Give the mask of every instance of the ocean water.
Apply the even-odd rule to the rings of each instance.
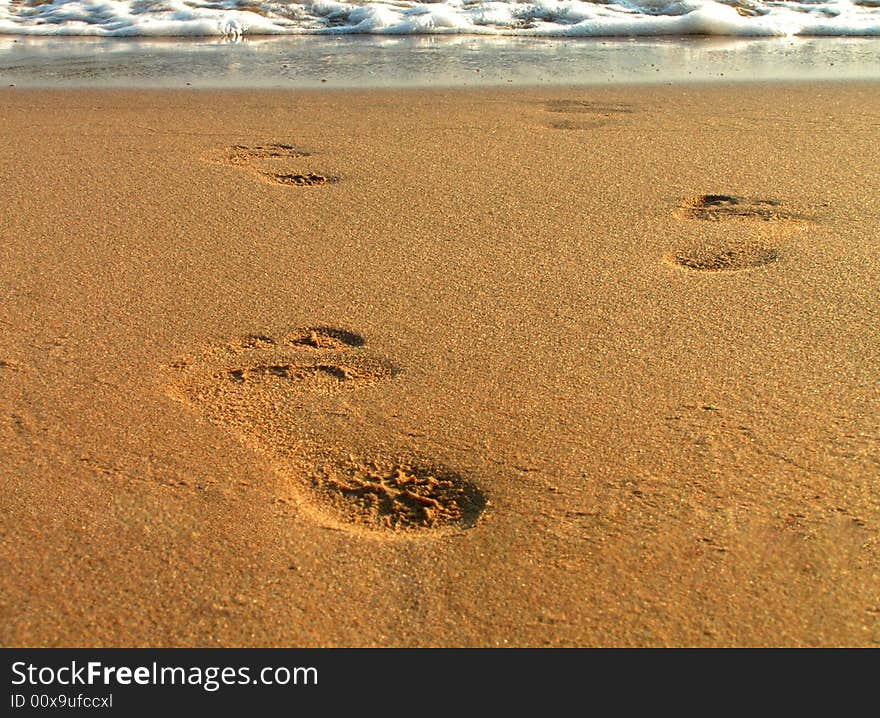
[[[35,38],[0,37],[0,87],[107,87],[284,88],[449,87],[491,87],[517,85],[603,85],[702,82],[836,80],[880,80],[880,38],[667,38],[581,39],[457,36],[380,36],[346,35],[193,39]]]
[[[880,0],[722,0],[622,0],[618,2],[585,2],[578,0],[448,0],[437,2],[392,1],[184,0],[0,0],[0,84],[21,86],[248,87],[268,88],[605,84],[703,81],[880,79]]]
[[[612,1],[554,0],[443,0],[438,2],[405,0],[307,0],[300,2],[281,0],[0,0],[0,34],[11,35],[129,37],[233,37],[303,34],[440,35],[458,34],[539,37],[632,37],[698,35],[750,37],[829,36],[880,36],[880,0],[626,0]]]

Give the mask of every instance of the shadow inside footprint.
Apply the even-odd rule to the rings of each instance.
[[[339,388],[343,384],[365,384],[392,377],[395,372],[393,367],[386,362],[368,358],[352,358],[335,363],[297,363],[291,362],[264,364],[256,363],[227,370],[227,379],[236,384],[257,384],[278,379],[288,382],[296,388],[305,391],[325,391]]]
[[[314,326],[295,329],[279,339],[266,335],[251,334],[240,339],[231,341],[226,344],[226,349],[232,353],[257,349],[281,348],[287,345],[316,349],[338,350],[348,348],[358,348],[364,346],[365,340],[361,335],[344,329],[324,326]]]
[[[296,330],[285,339],[291,344],[319,349],[340,349],[346,347],[362,347],[365,343],[364,338],[359,334],[342,329],[327,327],[309,327]]]
[[[261,175],[264,179],[272,183],[289,186],[316,186],[334,183],[338,181],[338,178],[314,173],[286,173],[262,172]]]
[[[332,514],[336,514],[344,521],[371,529],[401,531],[419,531],[449,528],[473,528],[487,505],[486,498],[477,486],[451,470],[389,461],[360,462],[350,458],[347,462],[323,467],[313,478],[316,488]]]
[[[682,210],[691,218],[710,221],[717,221],[729,218],[741,218],[763,220],[763,221],[805,219],[803,215],[785,209],[780,201],[766,198],[750,198],[733,195],[719,194],[705,194],[685,201],[682,206]]]

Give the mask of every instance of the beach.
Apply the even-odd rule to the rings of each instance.
[[[880,238],[880,96],[876,82],[342,91],[40,90],[2,87],[0,254],[0,645],[13,646],[866,646],[880,645],[880,316],[877,243]]]

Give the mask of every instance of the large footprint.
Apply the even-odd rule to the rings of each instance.
[[[721,194],[705,194],[685,200],[675,211],[682,219],[716,223],[733,223],[748,231],[739,234],[725,231],[715,234],[708,232],[702,233],[698,242],[681,248],[668,257],[670,262],[685,269],[709,272],[728,272],[754,269],[777,262],[784,254],[777,242],[781,234],[803,227],[811,219],[805,214],[791,210],[778,200],[766,198],[755,198]]]
[[[695,219],[711,221],[721,221],[734,218],[764,221],[795,220],[807,220],[807,215],[789,209],[779,200],[768,198],[758,198],[721,194],[707,194],[688,199],[682,203],[681,210],[685,215]]]
[[[584,100],[568,99],[561,99],[544,103],[544,111],[556,114],[559,118],[547,123],[550,128],[562,130],[582,130],[598,128],[610,124],[622,115],[631,114],[636,111],[633,105],[626,103],[607,102],[607,103]]]
[[[399,373],[391,362],[364,349],[365,339],[354,332],[328,327],[308,327],[277,336],[255,335],[205,348],[196,356],[173,363],[169,394],[237,435],[243,442],[268,456],[281,477],[291,477],[303,506],[320,520],[335,527],[407,535],[466,529],[475,526],[487,502],[479,488],[456,471],[408,456],[393,456],[383,452],[360,457],[329,441],[318,445],[309,437],[306,404],[326,402],[329,395],[356,390],[387,381]]]
[[[262,180],[271,184],[291,186],[313,186],[333,183],[339,180],[337,176],[322,172],[313,171],[303,166],[302,158],[313,157],[313,153],[286,143],[268,143],[255,145],[237,145],[214,149],[203,158],[207,161],[237,167],[253,172]]]

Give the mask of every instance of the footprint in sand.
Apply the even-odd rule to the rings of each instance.
[[[680,249],[667,258],[672,263],[685,269],[708,272],[733,272],[758,268],[775,263],[782,257],[782,251],[775,243],[785,231],[797,229],[808,221],[807,215],[787,208],[779,200],[764,198],[753,198],[721,194],[706,194],[685,200],[677,210],[677,214],[684,219],[717,223],[726,222],[748,229],[748,235],[738,237],[733,233],[726,231],[718,237],[703,233],[698,243]],[[765,238],[755,236],[756,228],[761,235],[770,235]]]
[[[635,112],[634,105],[627,103],[607,103],[583,100],[567,99],[561,99],[545,103],[545,108],[548,112],[563,113],[573,113],[612,116],[618,114],[630,114]]]
[[[560,130],[579,130],[592,129],[612,124],[615,117],[635,112],[634,106],[627,103],[607,103],[569,99],[563,99],[544,103],[544,108],[547,112],[570,116],[548,122],[547,126]]]
[[[686,217],[709,221],[720,221],[730,219],[741,219],[767,221],[795,221],[808,219],[805,215],[789,210],[779,200],[764,198],[752,198],[721,194],[707,194],[686,200],[682,205],[681,210]]]
[[[310,186],[321,185],[335,182],[339,180],[334,177],[313,173],[279,173],[265,172],[260,174],[264,179],[272,183],[277,184],[295,186]]]
[[[301,167],[301,159],[313,156],[313,153],[289,144],[279,143],[269,143],[256,145],[234,145],[213,150],[204,157],[205,161],[241,168],[252,172],[265,182],[278,185],[302,187],[323,185],[337,182],[339,178],[334,175],[310,171]]]
[[[311,153],[288,144],[270,143],[271,144],[249,146],[243,145],[235,145],[214,151],[208,157],[211,161],[235,165],[243,165],[253,161],[269,159],[273,160],[308,157]]]
[[[673,263],[685,269],[709,272],[728,272],[752,269],[771,264],[779,260],[780,254],[777,249],[754,242],[736,242],[728,240],[723,245],[704,244],[696,245],[684,250],[675,253],[672,258]]]
[[[456,471],[408,456],[393,456],[384,452],[363,456],[352,455],[329,441],[322,445],[311,438],[306,407],[321,412],[321,404],[337,393],[363,389],[392,379],[400,373],[391,362],[364,349],[365,339],[357,333],[330,327],[306,327],[279,336],[255,335],[205,348],[197,357],[183,359],[173,364],[169,394],[238,436],[247,445],[266,455],[280,476],[291,479],[301,504],[321,521],[335,527],[405,536],[465,529],[475,526],[487,500],[477,486]]]

